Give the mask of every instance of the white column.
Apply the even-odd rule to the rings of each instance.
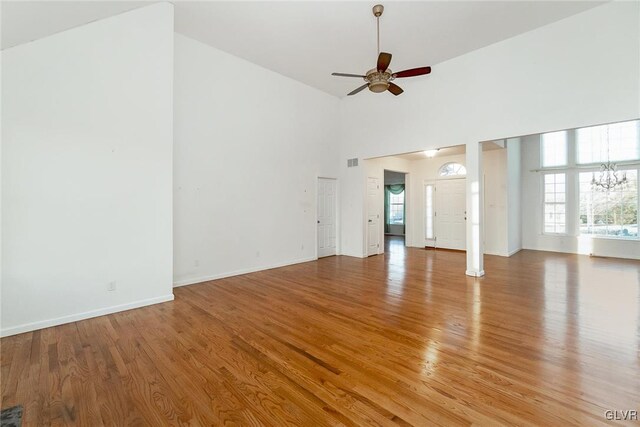
[[[482,157],[482,145],[477,142],[470,142],[466,144],[466,167],[467,171],[466,180],[466,201],[467,211],[466,234],[466,253],[467,261],[466,274],[470,276],[479,277],[484,275],[483,258],[484,250],[482,238],[483,234],[483,205],[484,201],[483,186]]]

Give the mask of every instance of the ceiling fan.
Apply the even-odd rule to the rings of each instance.
[[[398,72],[393,72],[388,68],[390,64],[392,56],[390,53],[380,52],[380,42],[379,19],[383,12],[384,7],[378,4],[373,7],[373,13],[377,21],[377,38],[378,54],[377,65],[374,69],[367,71],[365,75],[344,73],[331,73],[334,76],[363,78],[366,82],[365,84],[348,93],[348,96],[356,94],[368,87],[370,91],[377,93],[383,92],[387,90],[396,96],[404,92],[400,87],[392,82],[396,78],[412,77],[429,74],[432,71],[430,66],[410,69]]]

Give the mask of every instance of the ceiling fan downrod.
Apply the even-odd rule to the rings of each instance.
[[[379,18],[382,14],[384,10],[384,6],[379,4],[375,5],[372,9],[373,13],[376,18],[377,26],[377,53],[379,56],[380,52],[380,33]]]

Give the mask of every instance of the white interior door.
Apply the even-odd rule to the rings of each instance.
[[[367,225],[367,240],[368,244],[367,253],[368,256],[379,254],[380,240],[380,223],[379,200],[379,193],[380,189],[378,179],[376,178],[368,178],[367,187],[367,216],[368,220]]]
[[[318,178],[317,225],[318,257],[323,257],[336,255],[336,182],[334,179]]]
[[[436,246],[442,248],[461,250],[466,250],[466,179],[451,179],[449,180],[441,180],[437,182],[436,187],[435,221],[436,225],[435,230]]]

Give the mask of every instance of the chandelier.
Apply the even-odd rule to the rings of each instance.
[[[606,133],[607,155],[607,162],[601,164],[597,179],[594,171],[591,182],[592,188],[605,191],[609,191],[618,186],[621,186],[627,183],[626,171],[621,172],[617,170],[617,164],[610,161],[610,155],[609,126],[606,126]]]

